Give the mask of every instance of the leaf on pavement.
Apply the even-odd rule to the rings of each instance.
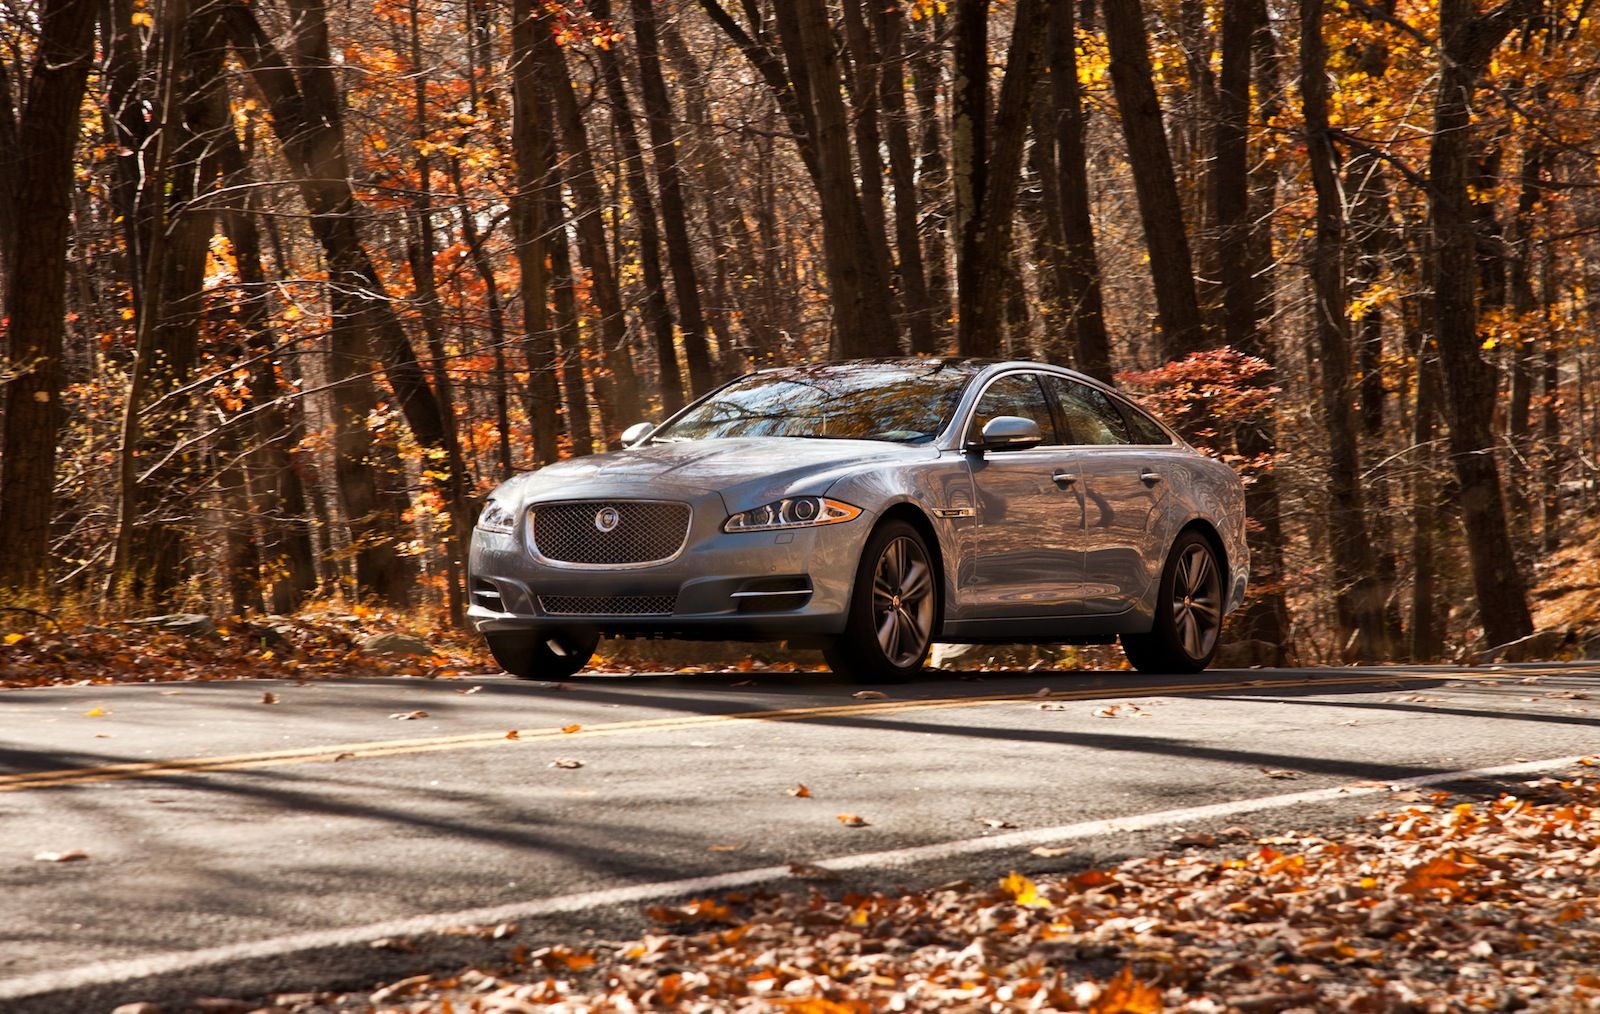
[[[742,847],[742,843],[719,843],[708,846],[708,851],[716,853],[729,853],[739,851]]]
[[[1068,847],[1060,847],[1038,846],[1030,849],[1030,854],[1036,856],[1046,858],[1055,858],[1071,854],[1073,850]]]
[[[1300,774],[1296,771],[1284,769],[1270,769],[1262,768],[1261,771],[1265,776],[1271,779],[1284,780],[1291,780],[1300,778]]]
[[[800,798],[811,798],[812,794],[808,787],[802,783],[797,783],[796,785],[786,790],[787,794],[793,797]]]
[[[847,827],[856,828],[870,826],[870,822],[858,815],[854,814],[838,814],[836,819],[842,824]]]
[[[888,695],[884,692],[873,690],[862,690],[851,694],[853,698],[865,700],[876,700],[887,699]]]
[[[335,756],[334,761],[336,762],[353,759],[357,756],[354,752],[343,752]]]
[[[481,692],[483,688],[480,684],[469,688],[457,689],[457,694],[468,695],[475,694]]]
[[[415,710],[408,712],[390,713],[389,718],[397,720],[415,720],[429,717],[427,712],[423,710]]]
[[[561,731],[565,734],[570,734],[579,732],[582,728],[581,724],[574,723],[562,727]]]
[[[108,714],[109,710],[98,705],[82,713],[83,717],[102,717]]]
[[[514,729],[507,732],[504,738],[508,740],[520,740],[519,730]]]
[[[42,851],[34,854],[34,860],[39,862],[62,863],[87,860],[89,857],[87,853],[81,850],[74,849],[66,851]]]
[[[839,875],[835,872],[819,865],[800,862],[790,863],[789,869],[790,875],[798,879],[817,881],[833,881],[839,879]]]
[[[279,699],[275,693],[268,691],[263,693],[261,700],[261,704],[274,705],[279,703]]]
[[[988,828],[997,830],[1002,829],[1015,829],[1018,825],[1008,820],[997,818],[978,818],[978,822]]]
[[[558,758],[550,762],[549,766],[553,768],[566,769],[577,769],[583,767],[583,762],[573,758]]]
[[[372,941],[369,945],[372,949],[385,950],[401,953],[410,953],[416,951],[416,945],[403,937],[384,937]]]
[[[699,898],[678,906],[653,906],[646,909],[647,916],[656,921],[670,924],[691,922],[734,922],[731,906],[712,898]]]

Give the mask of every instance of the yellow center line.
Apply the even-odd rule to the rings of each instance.
[[[775,722],[870,715],[910,710],[935,710],[1033,701],[1115,699],[1164,696],[1230,690],[1244,690],[1450,680],[1470,678],[1503,680],[1528,674],[1527,669],[1508,672],[1381,673],[1359,676],[1330,676],[1240,680],[1123,688],[1098,688],[1055,692],[886,701],[632,720],[583,727],[568,734],[561,726],[518,731],[514,739],[506,731],[360,742],[229,755],[114,764],[0,776],[0,792],[141,778],[409,755],[558,739],[578,739],[756,721]]]

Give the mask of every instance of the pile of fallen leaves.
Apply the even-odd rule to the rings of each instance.
[[[439,978],[416,976],[358,995],[301,994],[277,999],[284,1010],[507,1014],[532,1011],[783,1010],[820,1014],[911,1010],[1153,1012],[1544,1010],[1588,1011],[1600,1008],[1600,791],[1582,778],[1528,782],[1520,795],[1449,805],[1448,794],[1364,821],[1336,837],[1271,837],[1130,860],[1112,868],[1034,879],[1015,873],[986,888],[962,883],[914,893],[745,892],[647,910],[661,929],[631,941],[516,949],[505,967]],[[1211,836],[1183,839],[1205,847]]]
[[[418,628],[409,618],[360,607],[350,611],[310,610],[288,617],[241,618],[173,617],[194,620],[197,629],[173,630],[149,618],[83,623],[32,622],[25,629],[0,630],[0,688],[175,681],[395,676],[432,677],[495,671],[481,645],[464,632],[430,631],[424,640],[427,654],[376,654],[361,650],[363,641],[375,634]],[[0,622],[17,621],[17,616],[0,614]]]

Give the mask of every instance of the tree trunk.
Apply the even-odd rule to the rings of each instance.
[[[1051,91],[1055,128],[1055,163],[1057,180],[1044,183],[1059,195],[1062,235],[1062,292],[1071,324],[1078,370],[1109,383],[1112,379],[1110,340],[1105,321],[1099,262],[1092,226],[1085,139],[1085,122],[1078,76],[1073,0],[1052,3],[1048,36]]]
[[[683,343],[689,374],[691,398],[704,393],[715,383],[689,230],[678,159],[674,114],[662,71],[653,0],[632,0],[641,85],[659,192],[668,257],[681,324]]]
[[[1314,245],[1311,269],[1315,295],[1314,326],[1322,372],[1321,402],[1329,440],[1328,512],[1329,546],[1335,578],[1339,645],[1347,645],[1354,634],[1354,657],[1369,663],[1393,657],[1394,645],[1387,643],[1383,613],[1388,594],[1380,582],[1364,505],[1356,431],[1351,409],[1350,356],[1343,262],[1343,209],[1338,188],[1337,155],[1331,142],[1328,114],[1327,48],[1322,34],[1323,0],[1301,0],[1301,90],[1307,145],[1316,200]]]
[[[574,203],[574,219],[580,256],[590,275],[590,296],[599,315],[596,337],[608,377],[595,388],[606,444],[613,443],[622,429],[641,418],[641,411],[620,290],[606,236],[604,212],[609,203],[603,197],[588,136],[562,51],[556,40],[554,15],[542,5],[535,5],[533,16],[538,27],[532,38],[534,64],[542,76],[543,87],[552,100],[559,139],[566,155],[561,171]]]
[[[868,0],[848,0],[863,7],[872,32],[880,41],[884,69],[876,75],[885,122],[895,220],[896,269],[911,351],[917,354],[934,353],[937,341],[933,307],[930,302],[919,226],[920,202],[910,135],[910,116],[905,99],[906,11],[898,5],[888,6]]]
[[[840,92],[840,66],[823,0],[794,0],[777,8],[780,36],[788,59],[789,75],[812,131],[810,138],[819,169],[818,196],[821,208],[823,245],[833,311],[834,328],[832,354],[841,358],[897,355],[901,351],[889,293],[887,268],[877,257],[856,185],[855,169],[851,160],[848,116]]]
[[[516,186],[511,199],[513,238],[520,277],[520,294],[523,305],[523,350],[529,373],[529,403],[535,458],[542,465],[558,460],[558,414],[561,403],[555,333],[551,326],[548,307],[551,278],[549,234],[561,219],[550,220],[548,191],[559,189],[553,177],[552,141],[547,112],[548,103],[543,95],[534,63],[534,35],[546,29],[533,18],[530,5],[535,0],[515,0],[513,7],[511,68],[513,103],[512,139]],[[574,412],[569,400],[568,423],[571,430]],[[586,454],[589,440],[585,428],[582,445]],[[564,225],[560,227],[558,242],[565,243]],[[585,423],[588,403],[584,398]],[[574,435],[574,451],[579,444]]]
[[[1445,378],[1445,412],[1449,427],[1452,464],[1460,486],[1460,502],[1479,613],[1488,645],[1512,641],[1533,631],[1525,579],[1517,563],[1507,521],[1500,473],[1493,452],[1492,414],[1484,409],[1496,400],[1494,368],[1481,357],[1475,288],[1478,271],[1475,227],[1468,185],[1472,106],[1477,84],[1496,48],[1518,19],[1533,11],[1537,0],[1510,0],[1486,14],[1477,14],[1475,0],[1440,0],[1440,78],[1435,100],[1433,140],[1429,157],[1430,221],[1434,242],[1434,326]]]
[[[958,349],[962,355],[993,356],[1001,353],[1006,322],[1006,299],[1010,289],[1013,215],[1031,103],[1047,26],[1044,0],[1018,0],[1015,27],[994,119],[992,137],[979,147],[992,153],[982,171],[972,175],[982,186],[969,199],[975,200],[966,227],[958,272],[965,271],[958,293],[960,304]],[[987,91],[981,82],[974,87]]]
[[[40,36],[17,133],[12,171],[15,249],[8,263],[6,312],[9,316],[6,371],[16,374],[5,386],[6,406],[0,449],[0,526],[0,588],[43,592],[49,579],[50,535],[59,430],[64,419],[61,404],[66,269],[74,157],[81,104],[93,55],[94,5],[86,0],[43,0],[39,11]]]
[[[1154,86],[1141,0],[1108,0],[1102,6],[1110,58],[1110,72],[1141,216],[1155,294],[1162,356],[1172,361],[1207,346],[1198,299],[1188,236],[1158,95]]]
[[[953,233],[950,182],[938,99],[942,65],[936,43],[941,34],[942,17],[936,9],[925,21],[929,24],[928,33],[916,33],[916,45],[910,59],[920,130],[917,180],[923,217],[922,230],[929,299],[936,344],[948,338],[953,311],[949,257],[949,239]]]

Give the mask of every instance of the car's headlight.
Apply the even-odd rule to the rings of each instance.
[[[726,532],[760,531],[828,525],[847,522],[862,514],[861,509],[839,501],[820,497],[795,497],[781,500],[749,510],[733,514],[723,525]]]
[[[504,505],[498,501],[491,499],[486,503],[477,523],[478,528],[486,531],[503,534],[509,534],[514,531],[516,520],[514,513]]]

